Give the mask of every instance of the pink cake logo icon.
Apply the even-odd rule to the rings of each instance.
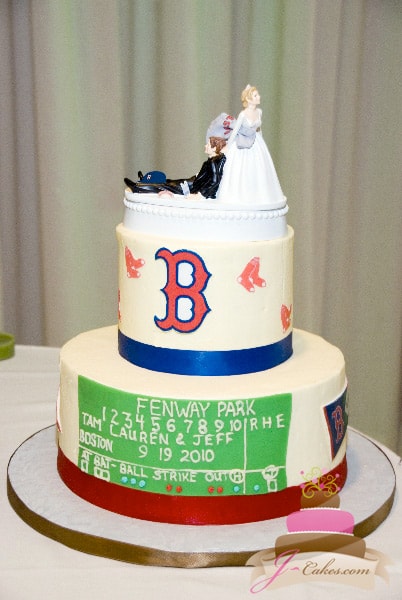
[[[301,484],[301,509],[288,515],[286,519],[287,532],[276,539],[275,547],[260,551],[252,556],[245,565],[253,567],[250,590],[253,594],[299,583],[323,581],[369,589],[374,589],[376,575],[388,580],[388,575],[384,567],[389,562],[386,556],[377,551],[366,547],[365,540],[353,534],[355,525],[354,518],[350,512],[340,509],[340,499],[338,493],[337,476],[323,472],[317,467],[307,474],[301,473],[306,482]]]

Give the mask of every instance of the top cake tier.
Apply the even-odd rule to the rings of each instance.
[[[175,195],[167,204],[162,197],[151,194],[132,194],[135,198],[126,198],[125,220],[116,228],[119,247],[119,351],[122,357],[136,365],[150,370],[186,375],[225,376],[257,372],[272,368],[289,358],[292,353],[292,307],[293,233],[280,209],[243,210],[220,205],[213,209],[207,201],[193,201],[200,207],[189,206],[185,200]]]
[[[195,240],[248,241],[268,240],[283,237],[286,233],[286,216],[288,209],[285,198],[279,202],[267,204],[225,204],[215,200],[200,199],[190,195],[188,200],[185,196],[162,194],[145,194],[133,193],[126,189],[124,200],[125,210],[123,224],[130,229],[140,232],[179,238],[190,238]]]

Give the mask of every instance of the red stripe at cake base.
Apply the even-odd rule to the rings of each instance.
[[[57,466],[60,477],[70,490],[83,499],[101,508],[126,516],[149,521],[188,525],[213,525],[236,524],[260,521],[282,517],[300,509],[302,490],[298,485],[277,492],[255,495],[205,497],[193,496],[172,496],[130,489],[84,473],[64,455],[59,447],[58,451]],[[328,474],[337,476],[337,484],[340,489],[345,483],[347,472],[346,455],[341,463]]]

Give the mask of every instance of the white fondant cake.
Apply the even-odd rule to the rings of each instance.
[[[286,223],[287,206],[268,152],[257,127],[262,115],[256,110],[256,125],[250,125],[259,96],[253,87],[245,90],[251,99],[236,124],[225,116],[225,124],[233,125],[226,156],[210,157],[202,169],[202,188],[210,199],[209,175],[216,189],[218,168],[222,178],[222,202],[167,192],[161,183],[156,194],[148,183],[131,184],[136,193],[126,190],[124,220],[117,228],[119,252],[119,326],[87,332],[66,343],[61,352],[61,382],[58,409],[58,470],[64,482],[82,498],[109,510],[140,519],[187,524],[219,524],[257,521],[286,515],[299,509],[304,475],[319,468],[342,487],[346,477],[346,381],[343,354],[320,337],[293,328],[293,231]],[[230,202],[239,195],[227,177],[250,151],[244,163],[268,170],[244,202]],[[178,190],[178,183],[171,180],[165,185]],[[269,179],[275,191],[263,187]]]

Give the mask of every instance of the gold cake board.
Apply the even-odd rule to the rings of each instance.
[[[285,517],[266,521],[238,525],[204,526],[177,525],[149,522],[118,515],[95,506],[73,494],[60,479],[56,467],[57,449],[55,427],[51,426],[38,432],[26,440],[15,452],[9,461],[7,482],[9,500],[16,513],[30,526],[44,535],[76,550],[99,556],[132,563],[146,565],[193,568],[227,566],[244,566],[248,559],[257,552],[275,546],[276,538],[287,533]],[[375,530],[387,517],[392,507],[395,491],[395,474],[392,465],[386,455],[377,445],[361,434],[349,428],[348,432],[348,477],[346,485],[340,494],[341,509],[351,512],[356,522],[354,534],[359,537],[364,537]]]

